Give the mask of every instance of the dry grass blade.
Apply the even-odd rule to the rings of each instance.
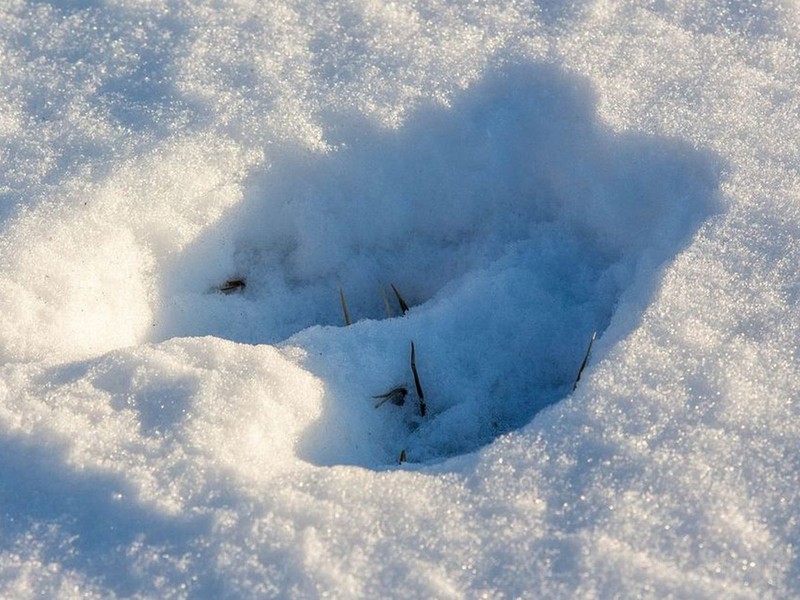
[[[383,394],[374,396],[372,397],[380,401],[375,404],[376,409],[388,401],[397,406],[402,406],[405,402],[405,398],[408,392],[405,386],[399,386]]]
[[[385,307],[386,313],[387,318],[391,318],[394,316],[392,308],[388,297],[385,289],[383,285],[381,285],[381,293]]]
[[[585,368],[587,366],[593,344],[596,338],[596,331],[592,333],[592,335],[589,344],[573,385],[572,391],[574,392],[576,390],[578,383]]]
[[[411,345],[411,367],[414,379],[416,391],[419,401],[419,405],[420,415],[424,417],[426,414],[426,406],[424,398],[424,394],[422,388],[418,374],[416,363],[415,343],[412,340]]]
[[[343,313],[345,325],[347,326],[351,325],[351,321],[349,313],[347,307],[343,290],[340,286],[339,293],[340,291],[340,300],[341,306]]]
[[[218,290],[226,294],[230,294],[237,291],[243,290],[246,286],[246,280],[243,278],[238,278],[234,279],[229,279],[223,284],[218,287]]]
[[[393,284],[390,284],[393,291],[397,299],[401,309],[402,314],[406,314],[410,308],[406,302]]]

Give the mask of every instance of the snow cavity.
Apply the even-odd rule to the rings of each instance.
[[[243,184],[242,199],[176,254],[163,271],[153,339],[208,334],[240,342],[280,344],[299,348],[300,363],[326,383],[322,415],[308,428],[297,447],[301,457],[316,464],[348,463],[375,466],[396,461],[402,449],[410,461],[421,461],[468,452],[529,421],[536,412],[569,394],[592,331],[603,332],[627,290],[634,288],[620,318],[632,324],[656,281],[658,267],[675,255],[714,205],[717,177],[714,158],[680,141],[609,130],[595,115],[595,96],[585,81],[551,66],[522,64],[495,69],[443,106],[420,106],[399,129],[382,127],[354,114],[331,115],[325,151],[282,145],[267,148],[267,167],[255,169]],[[408,315],[389,319],[381,289],[388,290],[393,283],[412,307]],[[410,341],[416,341],[420,376],[427,402],[427,415],[421,417],[409,364]],[[405,404],[376,407],[373,397],[401,385],[410,391]],[[343,291],[355,325],[344,329],[338,290]],[[218,288],[233,279],[246,284],[225,295]]]

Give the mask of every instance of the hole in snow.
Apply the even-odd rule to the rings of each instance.
[[[284,342],[302,349],[304,366],[325,381],[327,393],[323,416],[305,432],[299,448],[302,457],[316,464],[357,464],[373,466],[395,462],[404,449],[409,461],[424,461],[470,451],[531,420],[533,414],[569,393],[592,331],[602,332],[609,324],[621,295],[633,286],[634,306],[643,306],[659,265],[675,255],[711,209],[718,182],[713,158],[677,140],[611,132],[595,117],[595,96],[584,81],[548,66],[522,65],[495,71],[454,99],[450,107],[421,107],[399,131],[375,127],[354,117],[336,116],[328,133],[335,150],[322,154],[284,148],[272,151],[270,168],[251,179],[245,200],[183,254],[167,291],[159,336],[210,334],[245,342]],[[386,320],[381,287],[394,283],[413,307],[407,316]],[[419,417],[409,360],[409,344],[414,339],[429,414]],[[408,387],[407,403],[374,408],[374,397],[399,385]],[[339,288],[344,290],[354,326],[308,329],[313,325],[342,325]],[[213,293],[214,287],[235,277],[247,283],[237,294]]]

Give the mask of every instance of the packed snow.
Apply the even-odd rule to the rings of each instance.
[[[4,0],[0,13],[0,596],[12,598],[633,598],[792,598],[800,596],[800,9],[796,1],[418,1]]]

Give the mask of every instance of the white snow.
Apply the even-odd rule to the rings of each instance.
[[[156,0],[5,0],[0,12],[0,597],[377,598],[792,598],[800,595],[800,144],[800,6],[792,0],[752,2],[634,1],[331,2]],[[412,340],[426,408],[423,417],[410,363]],[[373,398],[402,385],[408,392],[401,406]],[[572,386],[593,331],[598,337],[575,392]],[[339,290],[355,323],[344,327]],[[392,284],[411,306],[401,316]],[[246,285],[225,294],[219,289],[235,279]]]

